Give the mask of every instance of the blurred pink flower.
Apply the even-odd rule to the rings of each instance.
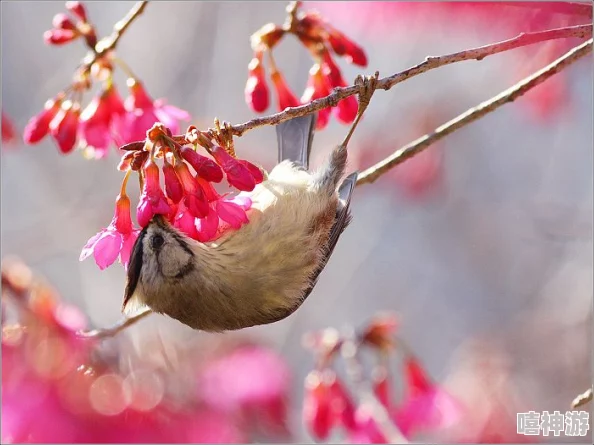
[[[404,362],[404,375],[406,392],[404,401],[397,406],[391,413],[393,420],[404,435],[409,438],[421,429],[425,431],[450,427],[460,420],[462,413],[462,409],[459,403],[446,391],[431,381],[419,362],[413,356],[407,356]]]
[[[208,406],[223,412],[231,413],[240,410],[247,415],[253,414],[254,420],[264,420],[275,426],[282,426],[286,421],[286,399],[288,395],[290,380],[290,371],[283,359],[271,350],[260,346],[248,345],[241,346],[227,354],[207,364],[198,377],[197,386],[201,397]]]

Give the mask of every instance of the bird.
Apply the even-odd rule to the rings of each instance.
[[[354,172],[345,177],[347,162],[347,144],[358,118],[344,142],[334,147],[322,166],[311,171],[309,164],[316,122],[316,113],[290,119],[277,125],[278,162],[262,183],[258,184],[248,195],[252,201],[248,223],[212,242],[202,243],[190,238],[174,227],[162,215],[156,215],[140,233],[132,251],[127,273],[122,312],[129,317],[148,311],[168,316],[195,330],[210,332],[232,331],[281,321],[297,311],[313,291],[341,236],[352,220],[350,204],[358,173]]]

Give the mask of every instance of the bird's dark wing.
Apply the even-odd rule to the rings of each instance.
[[[311,285],[304,293],[303,300],[307,298],[317,283],[319,276],[325,267],[331,256],[340,236],[351,221],[350,205],[352,193],[356,184],[358,173],[354,172],[345,178],[338,190],[339,199],[339,203],[336,214],[336,218],[331,230],[326,252],[322,261],[319,267],[314,274]]]
[[[287,310],[287,309],[280,311],[273,315],[267,320],[266,324],[277,322],[282,320],[294,313],[311,293],[316,285],[320,276],[331,256],[340,236],[351,221],[350,206],[351,196],[356,184],[358,173],[356,172],[346,177],[340,186],[338,191],[339,197],[339,203],[334,224],[331,229],[329,240],[324,257],[319,266],[312,277],[310,286],[304,292],[297,306]]]
[[[309,159],[317,118],[315,113],[310,115],[294,118],[277,125],[276,129],[278,145],[279,163],[285,160],[289,160],[302,165],[304,169],[309,169]]]

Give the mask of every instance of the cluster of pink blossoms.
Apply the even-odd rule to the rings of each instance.
[[[279,110],[298,106],[328,96],[334,88],[348,86],[331,54],[344,58],[347,62],[363,67],[367,67],[367,57],[362,48],[328,23],[316,11],[299,12],[293,11],[284,25],[267,24],[253,34],[251,39],[254,56],[248,67],[248,78],[245,89],[245,98],[248,105],[256,112],[263,112],[269,107],[269,93],[263,61],[264,54],[269,54],[270,70],[270,77],[276,92]],[[272,50],[286,34],[294,34],[311,54],[314,63],[310,70],[307,85],[300,99],[296,97],[287,84],[283,76],[276,66],[272,57]],[[352,123],[356,116],[358,105],[356,97],[352,96],[340,101],[334,109],[336,118],[341,122],[347,124]],[[333,108],[329,107],[320,111],[318,115],[317,128],[322,129],[327,126]]]
[[[289,433],[285,417],[290,378],[290,373],[285,362],[273,351],[259,344],[235,340],[234,344],[213,345],[213,339],[201,341],[193,340],[191,346],[180,347],[176,354],[181,359],[180,366],[165,371],[157,365],[153,355],[147,360],[131,351],[129,343],[115,338],[108,353],[93,339],[80,337],[77,332],[87,328],[85,316],[75,307],[62,303],[56,292],[40,280],[22,263],[5,259],[2,264],[2,436],[2,443],[232,443],[261,442],[253,437],[258,433],[274,441],[285,439]],[[20,309],[18,318],[8,320],[4,308],[12,304]],[[181,383],[186,390],[183,399],[176,395]],[[159,348],[145,340],[142,348]]]
[[[303,409],[304,420],[312,436],[318,440],[328,440],[333,432],[341,428],[350,443],[391,443],[387,432],[382,429],[376,406],[370,405],[362,398],[358,400],[341,379],[333,366],[337,356],[343,355],[348,374],[362,365],[359,361],[359,348],[368,347],[378,355],[377,363],[371,373],[371,385],[374,397],[392,423],[403,436],[410,439],[417,434],[449,427],[459,421],[462,412],[460,404],[442,388],[432,381],[420,363],[401,342],[394,339],[396,324],[394,316],[377,316],[356,338],[343,337],[335,329],[328,329],[309,337],[308,344],[317,354],[317,367],[307,375],[305,383],[305,397]],[[398,343],[403,355],[403,378],[404,394],[397,404],[394,399],[390,373],[386,358],[396,349]]]
[[[78,144],[87,157],[98,159],[107,156],[110,145],[118,146],[144,138],[146,132],[157,122],[162,122],[177,134],[179,130],[179,121],[189,121],[191,116],[185,111],[167,104],[164,99],[153,100],[140,81],[131,75],[127,78],[128,98],[122,100],[113,80],[114,67],[113,63],[124,63],[114,57],[114,50],[101,52],[102,41],[97,41],[95,27],[89,22],[85,8],[81,2],[66,2],[66,8],[76,17],[75,22],[65,13],[56,14],[53,21],[54,28],[43,34],[47,44],[60,45],[83,38],[92,52],[90,61],[85,59],[75,73],[71,85],[46,102],[43,111],[30,119],[24,130],[24,141],[29,144],[38,143],[48,135],[53,139],[62,154],[71,153]],[[99,92],[83,109],[81,102],[83,94],[92,88],[94,82],[100,82],[102,86]],[[131,72],[124,64],[124,71]]]
[[[128,151],[123,157],[118,168],[126,173],[116,203],[115,213],[111,223],[88,241],[81,252],[80,261],[92,255],[101,270],[118,260],[127,267],[133,245],[141,229],[134,227],[130,215],[131,203],[125,191],[130,174],[135,170],[141,177],[141,192],[136,211],[136,219],[140,228],[145,227],[155,215],[162,215],[174,226],[191,238],[200,242],[213,241],[229,231],[238,229],[249,222],[247,212],[253,203],[249,197],[241,193],[234,196],[218,193],[212,183],[219,183],[226,177],[228,184],[241,192],[250,192],[265,179],[263,171],[251,162],[235,158],[233,149],[213,144],[210,137],[193,127],[189,128],[186,136],[174,137],[169,129],[161,124],[156,124],[147,133],[147,141],[127,144],[123,148]],[[199,145],[204,146],[212,159],[197,152]]]

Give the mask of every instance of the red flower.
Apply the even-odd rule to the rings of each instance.
[[[51,121],[49,125],[50,134],[55,141],[58,147],[63,154],[70,153],[74,148],[77,138],[80,113],[80,105],[77,103],[73,103],[70,101],[66,101],[62,103],[60,110]]]
[[[50,123],[59,112],[60,112],[63,98],[63,95],[59,95],[53,99],[47,101],[43,111],[29,120],[24,130],[24,141],[29,144],[34,144],[40,141],[48,134]]]
[[[317,99],[318,99],[328,96],[331,92],[323,73],[322,66],[317,63],[312,66],[309,72],[308,82],[305,90],[301,98],[301,103],[305,104]],[[331,108],[327,108],[319,111],[316,127],[318,129],[324,129],[328,123],[331,111]]]
[[[303,413],[306,426],[312,435],[319,440],[326,440],[336,420],[332,410],[331,402],[332,398],[331,386],[324,377],[323,373],[319,371],[311,371],[306,378],[305,383],[305,397],[303,405]]]
[[[461,408],[458,402],[444,390],[433,383],[419,362],[412,355],[405,358],[404,368],[406,391],[404,401],[392,411],[392,418],[404,435],[408,437],[420,429],[436,429],[452,425],[459,420],[461,413]]]
[[[225,173],[228,181],[230,185],[242,191],[251,191],[255,188],[256,184],[262,181],[263,177],[262,172],[255,166],[247,161],[241,161],[236,159],[229,155],[225,149],[219,146],[214,146],[211,150],[211,152],[216,161],[221,167]],[[256,176],[258,171],[260,175]]]
[[[245,99],[248,105],[256,112],[263,112],[269,107],[269,90],[266,82],[264,69],[262,66],[261,55],[260,55],[253,58],[248,67],[248,72],[249,74],[245,89]]]
[[[85,8],[83,3],[79,1],[67,1],[65,5],[66,9],[67,9],[77,16],[82,22],[88,22],[87,17],[86,8]]]
[[[181,156],[194,168],[198,176],[209,182],[213,182],[218,183],[222,181],[223,177],[223,172],[216,162],[211,159],[199,154],[193,149],[187,146],[181,148]]]
[[[47,31],[43,35],[44,41],[48,44],[56,45],[60,45],[71,42],[75,39],[81,35],[78,31],[69,29],[52,29]]]
[[[10,120],[7,114],[2,111],[1,118],[2,118],[1,127],[1,138],[3,143],[9,143],[15,140],[16,136],[16,132],[13,124]]]
[[[209,211],[208,202],[203,190],[197,180],[192,174],[186,164],[182,162],[177,162],[174,168],[184,190],[184,195],[183,202],[188,211],[197,218],[206,217]]]
[[[287,108],[300,106],[299,101],[295,96],[286,83],[284,78],[279,71],[276,71],[271,74],[271,78],[274,87],[276,91],[279,109],[281,112]]]
[[[122,117],[125,112],[120,98],[115,86],[112,85],[100,94],[94,97],[87,107],[82,111],[80,122],[80,127],[81,145],[86,148],[87,153],[97,159],[105,157],[108,153],[108,149],[113,140],[112,131],[114,125],[114,119],[118,119]]]
[[[183,187],[180,180],[177,175],[174,168],[166,158],[164,158],[163,172],[164,176],[165,184],[165,190],[168,197],[176,204],[180,202],[183,197],[184,191]]]
[[[328,40],[334,52],[339,56],[344,56],[348,62],[363,67],[367,67],[367,58],[365,53],[362,48],[349,39],[342,33],[334,28],[330,28],[328,34]]]
[[[165,196],[161,188],[159,180],[159,168],[153,160],[149,159],[145,165],[144,170],[144,182],[142,191],[137,209],[137,219],[140,226],[144,227],[148,224],[155,214],[159,214],[169,216],[173,211],[172,207]]]

